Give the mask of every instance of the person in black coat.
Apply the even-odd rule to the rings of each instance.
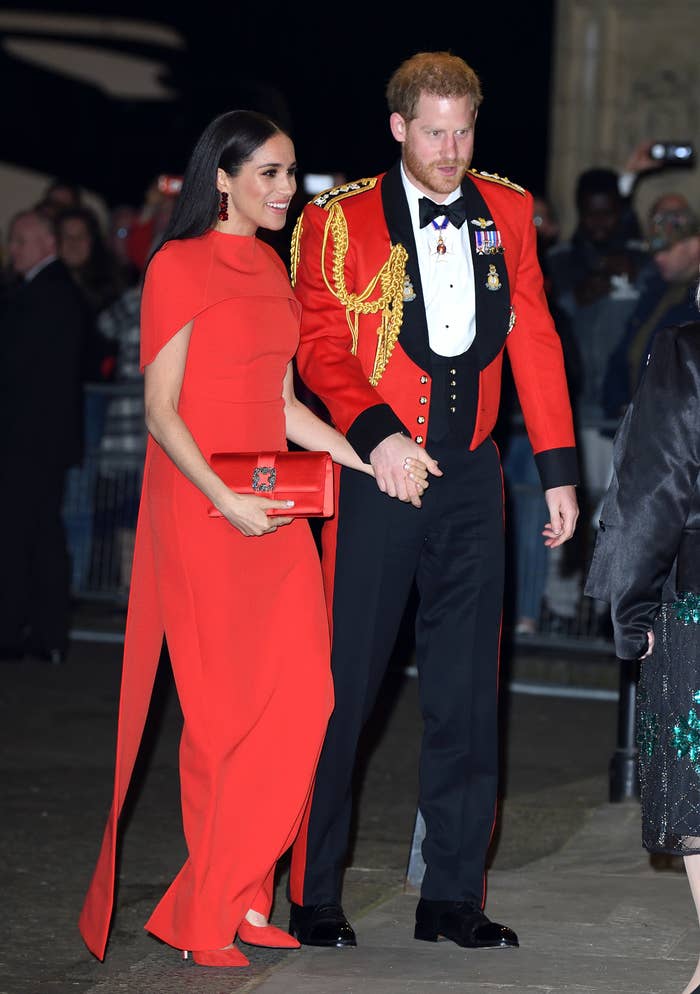
[[[696,910],[700,915],[700,321],[669,327],[656,333],[642,378],[615,436],[613,478],[601,508],[599,531],[584,593],[610,603],[617,657],[623,660],[642,660],[636,701],[643,844],[648,851],[682,855]],[[682,994],[700,994],[700,961]]]
[[[70,603],[69,564],[61,513],[66,469],[80,461],[82,444],[82,368],[88,318],[80,293],[64,264],[57,259],[52,218],[35,209],[19,213],[10,224],[7,251],[16,280],[7,286],[0,313],[0,422],[4,427],[0,437],[0,513],[4,526],[0,612],[0,655],[5,659],[19,659],[26,651],[52,662],[62,662],[67,651]]]

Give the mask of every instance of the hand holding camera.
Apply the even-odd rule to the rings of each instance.
[[[689,141],[677,141],[645,140],[636,146],[630,155],[625,165],[623,172],[637,174],[659,169],[668,166],[680,166],[691,167],[695,165],[695,149],[693,143]]]

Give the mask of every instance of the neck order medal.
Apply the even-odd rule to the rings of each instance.
[[[438,256],[442,256],[446,254],[447,249],[442,236],[442,230],[443,232],[449,223],[449,219],[446,215],[440,225],[433,219],[431,223],[433,227],[438,233],[438,238],[435,251]]]

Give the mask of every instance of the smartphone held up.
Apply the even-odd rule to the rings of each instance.
[[[650,147],[649,152],[650,157],[654,160],[667,165],[693,166],[695,163],[695,149],[693,143],[689,141],[654,141]]]

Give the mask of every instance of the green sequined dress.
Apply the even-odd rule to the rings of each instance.
[[[663,606],[654,625],[655,647],[652,656],[642,661],[637,696],[637,739],[639,758],[643,846],[649,851],[677,854],[700,853],[700,596],[690,593],[678,601]]]

